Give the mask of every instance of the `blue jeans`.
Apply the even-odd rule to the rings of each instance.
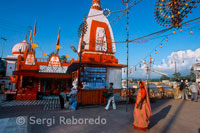
[[[70,109],[75,110],[77,109],[77,97],[73,97],[69,98],[69,103],[71,104]]]
[[[196,103],[198,100],[198,92],[192,92],[192,101],[193,99]]]

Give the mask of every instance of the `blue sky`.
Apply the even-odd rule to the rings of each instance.
[[[6,37],[7,39],[6,46],[4,50],[4,57],[9,54],[11,54],[11,50],[14,44],[18,43],[25,39],[26,34],[28,34],[27,26],[34,26],[35,19],[37,19],[37,30],[36,41],[40,46],[40,48],[36,48],[37,57],[42,57],[42,51],[48,53],[55,51],[57,36],[59,27],[61,27],[61,45],[64,49],[61,49],[59,54],[62,55],[69,54],[71,58],[77,58],[77,56],[70,48],[71,44],[78,46],[79,39],[78,34],[78,28],[81,23],[83,19],[88,13],[92,3],[92,0],[77,0],[73,1],[65,0],[2,0],[0,6],[0,37]],[[130,40],[159,30],[165,29],[155,22],[154,11],[156,0],[144,0],[130,10]],[[173,52],[191,49],[193,51],[199,48],[200,30],[193,29],[194,34],[190,35],[188,31],[182,33],[178,33],[174,35],[169,37],[169,42],[163,45],[163,49],[158,49],[158,55],[152,55],[155,60],[155,65],[159,65],[164,58],[167,62],[168,57]],[[129,58],[130,56],[130,65],[135,65],[155,48],[163,38],[162,38],[143,43],[135,44],[131,43],[129,51],[130,51]],[[112,26],[114,34],[115,41],[122,41],[126,39],[126,17],[124,16]],[[108,8],[112,11],[126,8],[121,4],[121,0],[101,0],[101,4],[103,8]],[[116,56],[122,64],[126,63],[126,44],[116,44],[117,49]],[[199,17],[200,12],[200,8],[197,4],[197,8],[192,10],[194,12],[188,15],[188,18],[183,21],[186,21],[193,18]],[[108,18],[110,21],[119,16],[121,14],[117,13],[112,15]],[[2,47],[1,45],[0,49],[1,51]]]

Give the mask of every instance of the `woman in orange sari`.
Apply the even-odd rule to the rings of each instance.
[[[145,84],[143,81],[139,83],[139,88],[136,100],[134,111],[134,122],[133,124],[134,128],[144,130],[148,130],[149,124],[150,123],[149,119],[151,115],[151,110],[149,98],[148,92],[145,86]]]

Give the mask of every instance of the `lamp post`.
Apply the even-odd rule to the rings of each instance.
[[[148,63],[145,61],[142,62],[146,65],[146,67],[147,79],[146,86],[148,90],[148,95],[150,91],[149,84],[149,82],[151,70],[151,65],[154,61],[155,60],[150,57],[149,59],[150,59],[149,63]]]
[[[121,0],[122,4],[125,5],[126,5],[126,11],[125,9],[126,13],[127,21],[126,27],[127,37],[126,41],[127,43],[127,72],[126,87],[127,87],[126,90],[126,113],[128,110],[128,89],[129,91],[128,86],[128,78],[129,74],[128,70],[129,64],[129,55],[128,57],[129,53],[129,48],[128,50],[129,46],[129,9],[130,11],[129,4],[127,4],[131,1],[128,0]]]
[[[176,79],[177,71],[177,62],[176,61],[172,61],[172,65],[174,62],[174,67],[175,71],[174,69],[175,72],[174,75]],[[178,76],[176,80],[180,80],[178,78]]]
[[[81,44],[80,52],[78,54],[78,52],[74,46],[72,44],[70,47],[73,51],[79,55],[79,66],[80,64],[79,68],[79,72],[78,76],[79,76],[78,82],[78,86],[79,88],[81,84],[80,79],[81,74],[82,60],[82,51],[84,48],[86,43],[83,41]]]
[[[3,58],[4,45],[4,44],[7,39],[3,37],[1,38],[2,42],[2,49],[1,58]]]

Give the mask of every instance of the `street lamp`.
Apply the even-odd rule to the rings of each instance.
[[[147,79],[147,84],[146,82],[147,86],[146,84],[148,90],[148,94],[150,90],[149,87],[149,82],[151,69],[151,64],[154,63],[154,59],[151,58],[151,55],[149,59],[150,59],[149,63],[147,63],[147,62],[143,60],[142,62],[146,65]]]
[[[81,44],[81,46],[79,56],[79,66],[80,64],[79,70],[79,74],[78,72],[79,76],[77,77],[79,77],[78,84],[79,88],[81,84],[80,79],[81,74],[82,60],[82,51],[85,47],[86,44],[84,40]],[[74,52],[78,54],[78,52],[76,48],[72,45],[70,47]]]
[[[4,44],[7,39],[3,37],[1,38],[2,42],[2,49],[1,58],[3,58],[3,56]]]
[[[72,45],[70,47],[73,51],[74,53],[78,53],[77,52],[76,48]]]

